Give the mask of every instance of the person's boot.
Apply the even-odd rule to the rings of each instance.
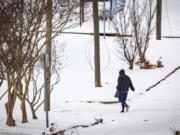
[[[126,112],[128,112],[130,107],[129,105],[126,105]]]
[[[121,113],[124,113],[124,107],[122,107]]]

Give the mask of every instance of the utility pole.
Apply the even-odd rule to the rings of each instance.
[[[101,82],[100,67],[100,48],[99,33],[99,23],[98,8],[98,0],[93,0],[93,9],[94,25],[94,56],[95,72],[95,87],[101,87]]]
[[[48,56],[48,60],[46,61],[48,61],[47,66],[48,64],[46,76],[47,88],[47,94],[48,100],[47,98],[48,103],[47,101],[48,105],[48,111],[50,111],[50,94],[51,78],[51,50],[52,40],[51,42],[52,38],[51,40],[52,34],[52,0],[47,0],[47,6],[46,10],[47,8],[46,19],[46,32],[47,30],[46,37],[46,55]],[[46,111],[46,104],[44,104],[44,108]]]
[[[162,0],[157,0],[157,7],[156,20],[156,38],[157,40],[161,40],[161,26],[162,22],[161,24],[162,10]]]
[[[106,36],[104,35],[112,36],[129,37],[133,36],[131,35],[122,35],[115,33],[99,33],[99,24],[98,7],[98,2],[109,2],[109,0],[80,0],[80,5],[82,6],[80,9],[80,14],[82,17],[83,13],[81,15],[81,9],[83,6],[82,5],[86,2],[92,2],[93,4],[93,10],[94,26],[94,33],[72,33],[75,34],[83,34],[94,35],[94,61],[95,69],[94,67],[95,71],[95,87],[101,87],[101,81],[100,64],[100,43],[99,36]],[[81,24],[81,19],[80,22]]]

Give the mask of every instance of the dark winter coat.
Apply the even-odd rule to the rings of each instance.
[[[117,89],[118,91],[125,90],[129,90],[129,87],[132,88],[130,89],[134,91],[135,90],[130,78],[130,77],[124,74],[120,74],[120,76],[118,78],[118,82]]]

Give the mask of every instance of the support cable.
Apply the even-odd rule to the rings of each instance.
[[[88,63],[91,69],[94,71],[93,64],[92,66],[91,53],[91,49],[92,45],[90,44],[92,44],[92,40],[90,39],[89,39],[86,44],[85,49],[85,56]],[[107,63],[103,69],[100,70],[103,71],[104,71],[109,67],[110,63],[110,52],[107,44],[105,40],[103,38],[102,41],[103,39],[103,43],[107,51],[108,59]]]
[[[166,1],[166,11],[167,17],[169,28],[170,35],[173,36],[173,35],[170,23],[169,15],[167,5],[167,0]]]

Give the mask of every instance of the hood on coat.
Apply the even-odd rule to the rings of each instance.
[[[125,70],[123,69],[122,68],[119,72],[120,75],[125,75]]]

